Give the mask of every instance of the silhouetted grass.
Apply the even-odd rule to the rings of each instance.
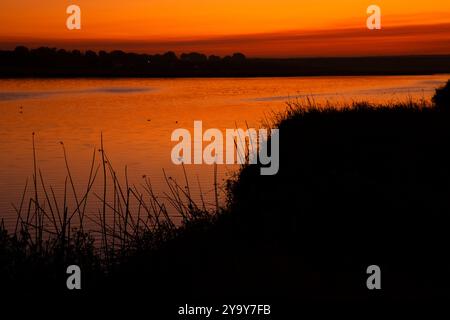
[[[75,186],[64,145],[61,141],[67,173],[61,198],[56,197],[53,187],[47,185],[38,164],[33,132],[33,172],[31,190],[27,180],[19,206],[14,206],[17,216],[14,230],[7,230],[2,219],[0,226],[0,282],[20,293],[40,288],[46,290],[60,290],[65,288],[66,267],[73,264],[79,265],[88,278],[84,282],[90,287],[93,280],[95,286],[102,282],[103,278],[131,256],[157,249],[162,244],[177,236],[187,226],[198,221],[210,221],[219,210],[209,212],[204,206],[198,207],[192,198],[185,169],[186,187],[182,187],[171,177],[164,176],[170,192],[162,197],[154,193],[149,177],[143,176],[142,186],[130,185],[125,167],[125,183],[121,183],[103,147],[102,139],[98,160],[94,149],[86,189],[81,192]],[[87,212],[88,202],[91,198],[98,200],[100,205],[97,217]],[[169,211],[166,207],[168,202],[182,219],[182,223],[176,223],[169,215]],[[99,194],[92,190],[96,179],[101,179],[103,193]],[[29,191],[33,194],[29,199],[25,199]]]

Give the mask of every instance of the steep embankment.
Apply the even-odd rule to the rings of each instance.
[[[139,258],[120,271],[126,287],[150,284],[156,294],[172,296],[275,296],[279,297],[361,299],[377,294],[366,289],[367,267],[373,264],[380,266],[383,274],[383,298],[414,298],[444,295],[450,286],[445,276],[449,266],[447,255],[449,241],[450,185],[450,113],[442,108],[426,107],[410,104],[382,108],[359,105],[347,110],[296,110],[291,112],[279,123],[280,135],[280,170],[276,176],[260,176],[258,166],[248,166],[241,171],[237,180],[230,185],[230,201],[228,209],[214,222],[197,222],[187,227],[180,237],[168,243],[154,255]],[[129,274],[139,274],[139,280],[130,283]],[[146,270],[147,277],[142,277],[142,270]]]

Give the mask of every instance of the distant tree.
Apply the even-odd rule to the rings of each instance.
[[[228,55],[226,56],[221,60],[225,63],[229,63],[232,62],[232,57]]]
[[[125,55],[125,52],[121,50],[114,50],[110,52],[110,54],[111,56],[120,57]]]
[[[100,50],[98,54],[99,61],[100,65],[104,68],[108,68],[112,66],[112,63],[111,58],[108,52],[104,51],[105,50]]]
[[[23,46],[17,46],[14,51],[14,54],[19,57],[23,57],[27,55],[28,55],[29,51],[29,49],[27,47]]]
[[[162,57],[165,62],[170,63],[174,63],[178,61],[178,57],[176,55],[173,51],[169,51],[169,52],[164,53]]]
[[[71,54],[75,57],[81,57],[82,55],[80,50],[72,50]]]
[[[88,58],[92,58],[91,59],[97,58],[97,53],[91,50],[89,50],[85,52],[85,56]]]
[[[150,56],[149,60],[152,65],[161,65],[163,61],[163,58],[161,54],[157,54]]]
[[[219,62],[221,61],[221,57],[216,55],[211,55],[208,57],[208,61],[211,62]]]
[[[246,60],[246,56],[244,54],[240,53],[235,53],[231,56],[231,60],[234,62],[245,62]]]
[[[114,50],[109,53],[110,60],[115,67],[121,67],[125,65],[125,62],[126,54],[124,51],[120,50]]]
[[[33,49],[29,52],[37,56],[45,58],[53,56],[57,54],[57,49],[55,48],[44,47],[40,47],[36,49]]]
[[[182,53],[180,57],[182,61],[184,61],[194,63],[202,63],[207,61],[207,56],[203,54],[195,52],[190,52],[192,53]]]
[[[85,52],[85,58],[87,63],[92,66],[93,65],[95,65],[97,63],[98,59],[97,53],[91,50],[89,50]]]

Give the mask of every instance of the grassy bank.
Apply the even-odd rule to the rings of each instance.
[[[244,166],[235,179],[228,182],[228,198],[225,208],[208,211],[192,201],[189,190],[168,179],[173,204],[184,218],[182,226],[176,227],[148,183],[141,192],[132,186],[119,184],[104,151],[100,148],[101,165],[93,168],[85,193],[76,196],[78,205],[69,209],[65,204],[56,206],[50,190],[44,199],[25,201],[26,211],[19,210],[18,226],[15,234],[2,229],[0,234],[1,280],[7,289],[21,293],[57,292],[72,294],[65,289],[65,265],[78,263],[83,271],[83,294],[95,293],[131,294],[145,291],[146,297],[161,299],[179,297],[275,297],[317,299],[344,299],[359,300],[377,296],[365,288],[366,268],[373,264],[379,265],[383,273],[382,299],[447,297],[450,283],[446,274],[450,266],[448,261],[450,197],[450,83],[445,88],[438,89],[432,103],[416,102],[382,106],[359,102],[342,109],[319,108],[311,104],[290,103],[286,112],[273,120],[280,131],[280,170],[276,176],[261,176],[257,165]],[[100,180],[109,177],[113,182],[115,224],[107,225],[104,213],[111,205],[104,201],[98,217],[99,229],[103,239],[99,248],[92,244],[93,235],[82,228],[72,230],[69,219],[84,220],[86,216],[82,208],[90,195],[90,183],[98,175]],[[129,213],[130,200],[139,202],[143,213]],[[45,188],[36,169],[32,184],[34,188]],[[43,220],[54,224],[53,233],[45,230]],[[69,171],[66,189],[72,191]]]

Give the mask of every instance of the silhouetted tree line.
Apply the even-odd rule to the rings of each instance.
[[[90,50],[83,52],[79,50],[69,50],[45,47],[30,49],[24,46],[17,46],[14,50],[6,51],[0,51],[0,66],[4,68],[34,70],[40,70],[44,69],[52,72],[81,70],[85,71],[106,71],[117,70],[133,72],[141,71],[185,70],[219,68],[222,67],[238,66],[246,62],[246,58],[244,54],[238,53],[223,57],[212,55],[208,56],[204,54],[195,52],[187,53],[183,53],[178,57],[174,52],[170,51],[163,54],[142,54],[125,52],[120,50],[116,50],[108,52],[102,50],[97,52]]]
[[[0,51],[0,77],[87,77],[91,76],[110,77],[238,77],[279,76],[315,76],[338,75],[410,75],[421,74],[450,73],[450,55],[408,56],[382,57],[360,57],[300,58],[281,59],[277,58],[247,58],[243,53],[236,53],[222,57],[215,55],[208,56],[199,52],[183,53],[179,56],[171,51],[161,54],[142,54],[126,52],[119,50],[107,52],[102,50],[97,52],[90,50],[83,52],[79,50],[68,50],[45,47],[33,49],[18,45],[14,50]]]

